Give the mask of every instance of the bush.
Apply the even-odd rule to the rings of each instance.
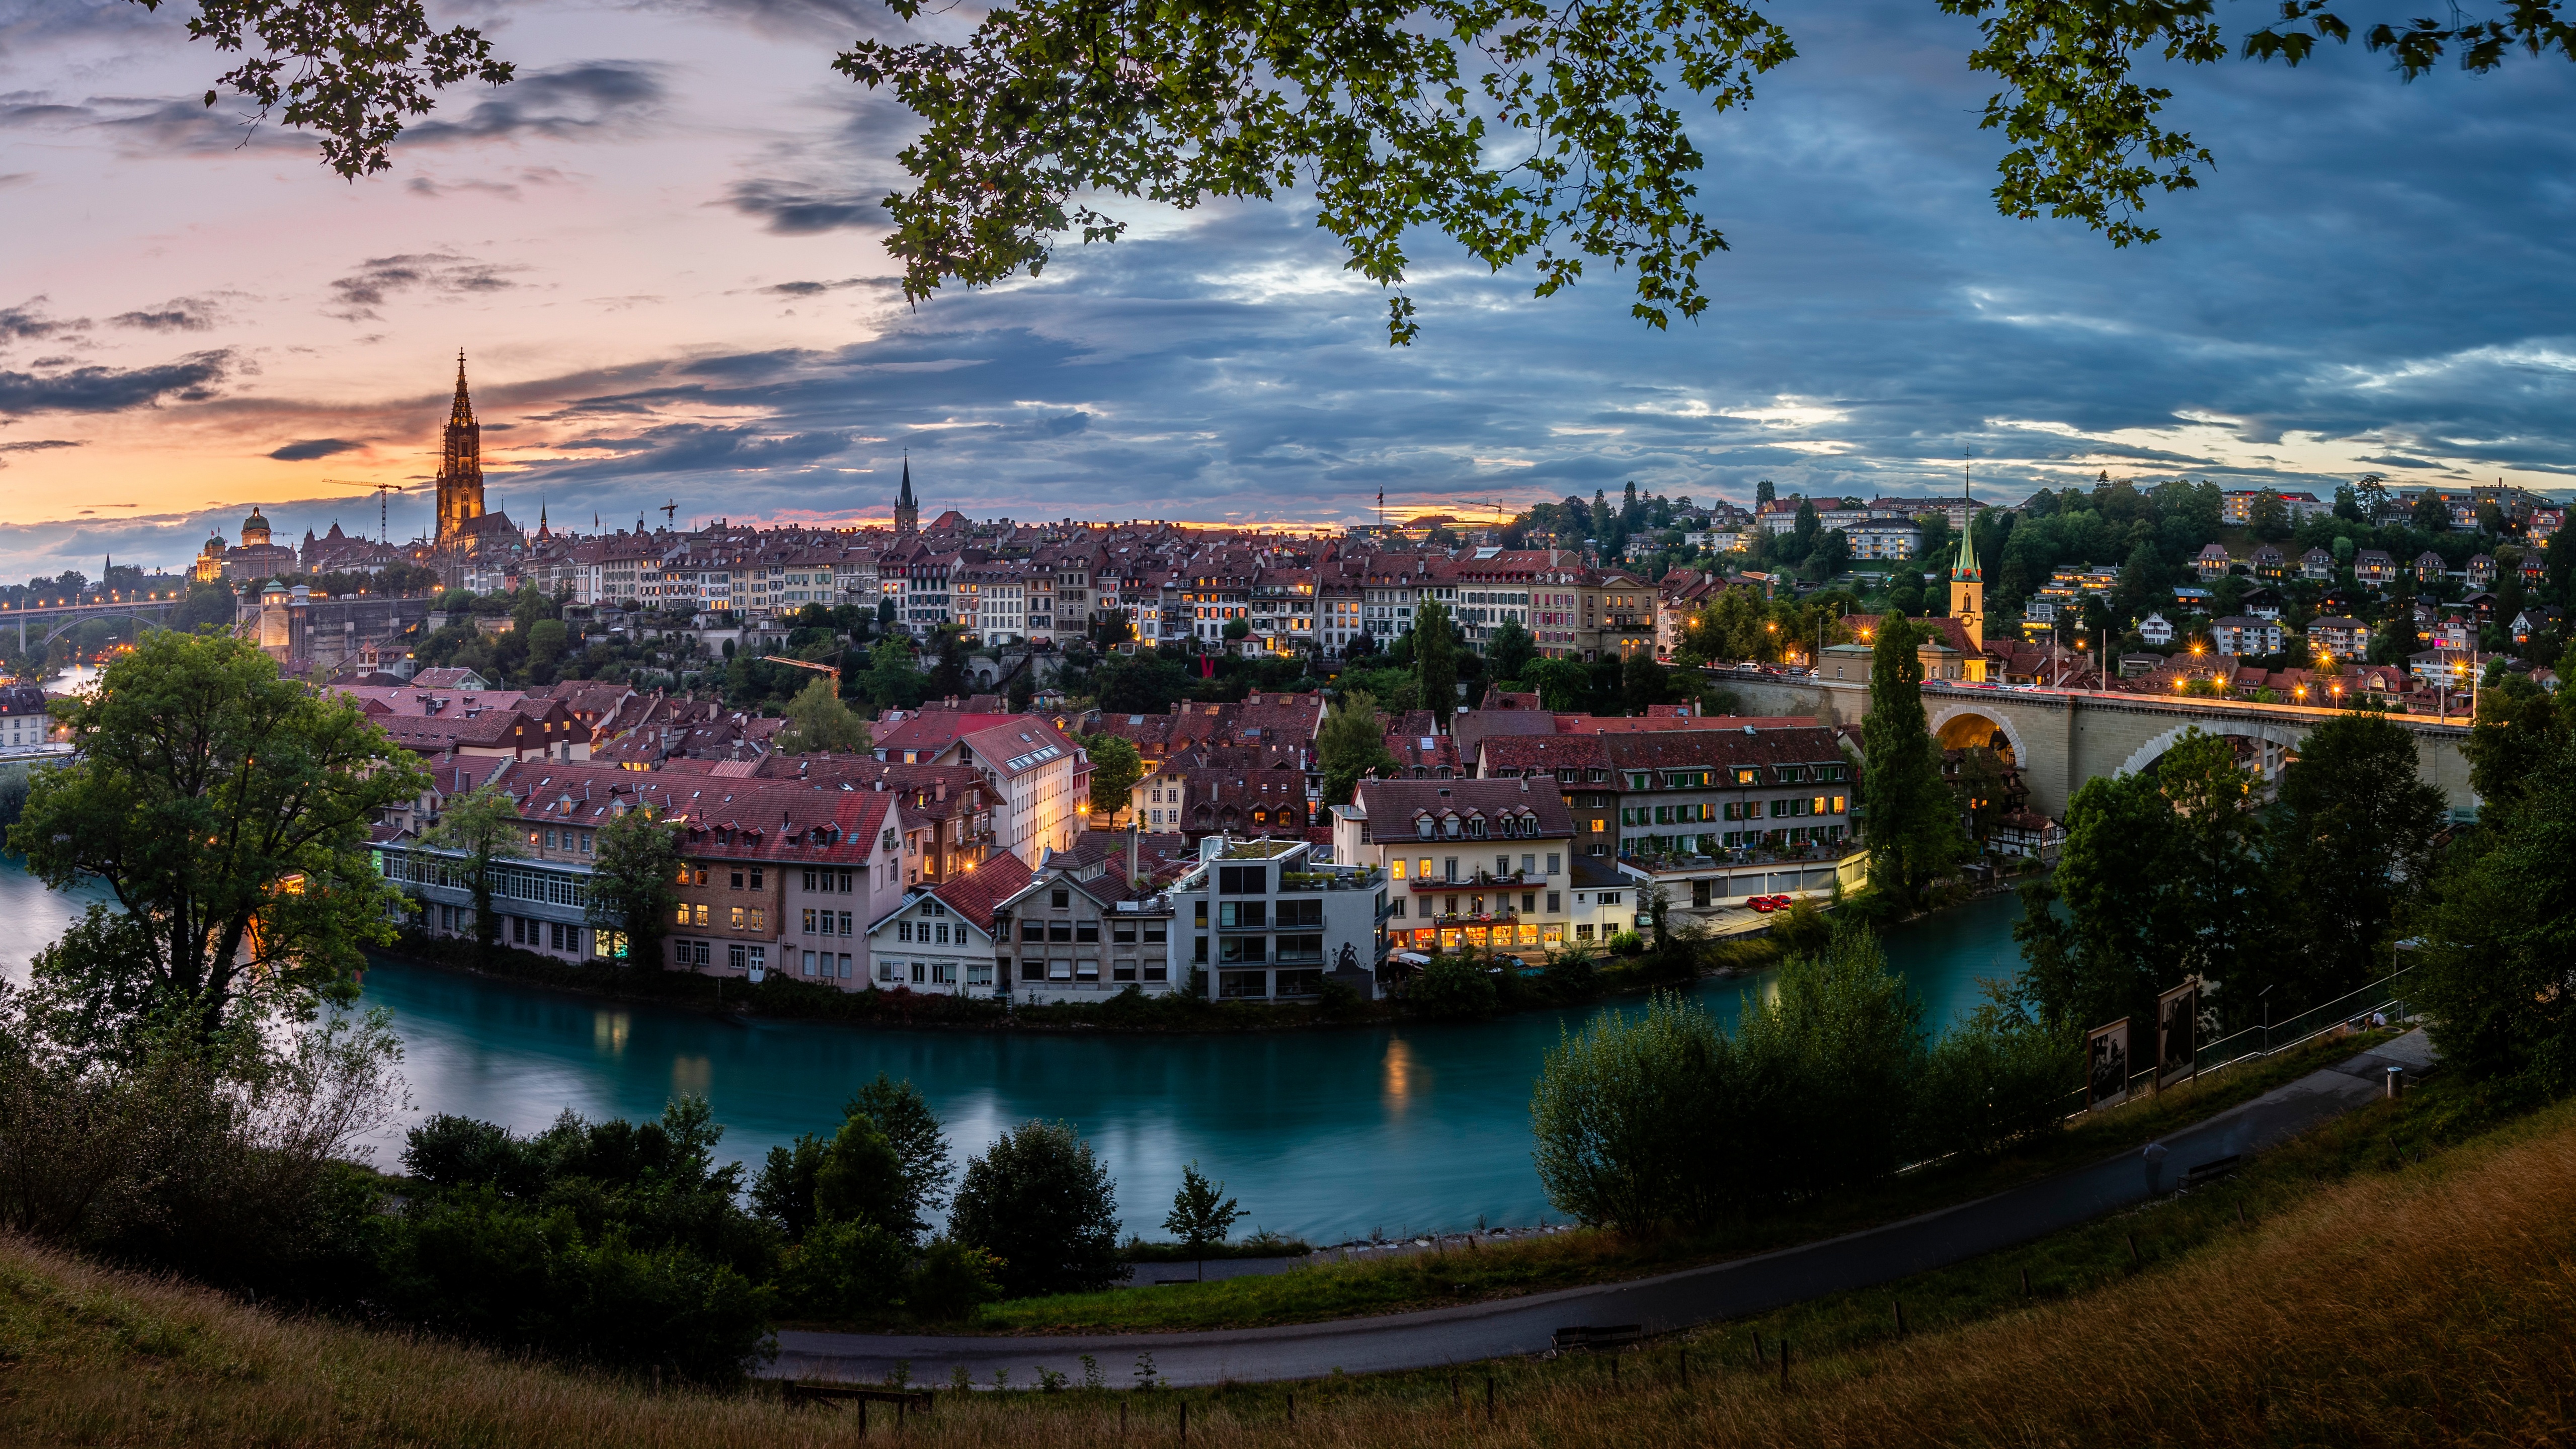
[[[1773,915],[1769,934],[1782,951],[1793,954],[1811,954],[1825,950],[1834,938],[1834,926],[1813,898],[1799,898],[1787,911]]]
[[[1435,1017],[1464,1017],[1490,1013],[1497,1006],[1498,988],[1485,963],[1472,957],[1438,956],[1405,986],[1402,999],[1408,1008],[1420,1014]]]
[[[1785,959],[1768,1001],[1747,1004],[1736,1037],[1750,1087],[1746,1110],[1723,1125],[1750,1180],[1791,1196],[1877,1179],[1900,1165],[1910,1097],[1921,1059],[1920,1009],[1868,930],[1853,923],[1833,932],[1825,953]]]
[[[875,1222],[841,1219],[819,1222],[783,1260],[779,1277],[780,1294],[789,1313],[806,1318],[841,1321],[880,1318],[906,1301],[913,1251],[899,1236]]]
[[[614,1229],[596,1238],[584,1234],[568,1208],[542,1213],[509,1205],[490,1187],[422,1206],[390,1221],[380,1262],[380,1304],[405,1321],[493,1345],[525,1348],[627,1370],[656,1369],[703,1383],[736,1380],[762,1355],[773,1296],[730,1268],[680,1248],[638,1249]]]
[[[942,1236],[930,1244],[912,1278],[906,1301],[914,1316],[932,1322],[964,1321],[984,1304],[998,1300],[1002,1295],[999,1285],[1003,1264],[989,1253]]]
[[[1626,958],[1635,958],[1643,952],[1643,940],[1635,930],[1623,930],[1610,937],[1606,944],[1612,954]]]
[[[998,1283],[1009,1297],[1024,1297],[1101,1288],[1118,1281],[1125,1271],[1117,1253],[1117,1220],[1114,1184],[1091,1149],[1066,1123],[1031,1121],[997,1139],[984,1157],[970,1160],[951,1215],[951,1236],[998,1259]]]
[[[2052,1031],[2007,1004],[2000,983],[1987,982],[1988,1001],[1930,1047],[1915,1086],[1909,1151],[1922,1157],[1954,1152],[1986,1153],[2054,1129],[2068,1110],[2072,1089],[2081,1077],[2083,1055],[2080,1037]]]
[[[1731,1041],[1697,1010],[1659,997],[1641,1019],[1606,1016],[1579,1038],[1568,1038],[1546,1061],[1531,1103],[1541,1177],[1553,1204],[1581,1220],[1639,1231],[1665,1224],[1703,1229],[1722,1215],[1884,1177],[1905,1159],[1923,1057],[1918,1008],[1866,929],[1847,923],[1821,955],[1789,958],[1767,1000],[1746,999],[1738,1031]],[[1605,978],[1635,969],[1624,965],[1602,972]]]
[[[1564,1036],[1543,1064],[1531,1104],[1538,1173],[1552,1204],[1583,1221],[1640,1232],[1667,1223],[1698,1225],[1714,1214],[1722,1189],[1707,1170],[1712,1158],[1700,1148],[1711,1125],[1720,1122],[1736,1074],[1730,1044],[1702,1008],[1675,997],[1657,995],[1639,1018],[1605,1012],[1579,1036]]]

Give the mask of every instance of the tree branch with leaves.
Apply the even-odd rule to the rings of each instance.
[[[7,838],[34,874],[59,891],[86,880],[105,884],[115,903],[65,939],[91,965],[118,978],[138,1011],[186,1013],[193,1033],[207,1038],[229,1025],[243,1002],[295,1012],[352,999],[365,947],[390,944],[401,902],[368,855],[370,828],[384,810],[418,796],[430,783],[410,757],[345,700],[318,696],[247,641],[154,630],[104,669],[93,693],[54,705],[76,748],[75,763],[34,775],[22,817]]]
[[[449,800],[432,826],[420,836],[423,847],[457,855],[471,895],[475,938],[480,952],[487,955],[497,942],[500,922],[493,909],[493,888],[496,862],[525,854],[521,837],[526,829],[520,820],[517,800],[505,790],[487,782]]]

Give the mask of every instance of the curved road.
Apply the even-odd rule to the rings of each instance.
[[[781,1331],[773,1375],[880,1382],[903,1361],[914,1382],[942,1382],[961,1364],[980,1386],[1005,1369],[1015,1384],[1035,1384],[1040,1367],[1070,1373],[1090,1353],[1113,1385],[1128,1382],[1138,1354],[1151,1352],[1156,1373],[1174,1385],[1286,1380],[1433,1367],[1546,1350],[1557,1327],[1640,1324],[1650,1333],[1766,1311],[1783,1304],[1885,1282],[2027,1241],[2169,1192],[2191,1168],[2231,1155],[2252,1155],[2378,1097],[2387,1065],[2421,1070],[2432,1058],[2419,1030],[2164,1138],[2169,1153],[2154,1176],[2134,1152],[1989,1197],[1847,1235],[1664,1275],[1442,1309],[1261,1329],[1081,1336],[935,1336]]]

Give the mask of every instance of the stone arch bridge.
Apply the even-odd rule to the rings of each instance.
[[[2223,700],[1926,682],[1922,691],[1928,724],[1945,747],[1988,744],[1999,733],[2020,769],[2034,808],[2060,819],[2074,792],[2089,778],[2143,771],[2192,729],[2247,740],[2266,777],[2276,776],[2303,735],[2338,711],[2287,705],[2262,705]],[[1868,710],[1867,682],[1747,677],[1712,672],[1711,682],[1738,695],[1747,714],[1812,715],[1855,727]],[[2469,733],[2466,724],[2392,714],[2415,737],[2420,774],[2442,791],[2456,818],[2472,816],[2477,806],[2461,745]]]

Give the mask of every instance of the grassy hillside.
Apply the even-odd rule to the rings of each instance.
[[[2007,1254],[1627,1354],[1614,1384],[1609,1360],[1584,1356],[1495,1364],[1497,1417],[1482,1409],[1484,1366],[1463,1374],[1458,1408],[1447,1372],[1232,1390],[979,1395],[912,1419],[903,1436],[920,1444],[1119,1444],[1123,1404],[1132,1442],[1171,1444],[1186,1399],[1192,1444],[1792,1445],[2567,1442],[2576,1429],[2576,1107],[2554,1109],[2445,1151],[2467,1099],[2432,1093],[2355,1115],[2232,1182]],[[788,1411],[763,1394],[728,1398],[656,1391],[329,1324],[286,1320],[188,1288],[106,1272],[0,1239],[0,1441],[13,1444],[450,1445],[791,1446],[855,1442],[855,1422],[839,1410]],[[1793,1342],[1790,1387],[1751,1360],[1750,1329]],[[1890,1300],[1902,1298],[1915,1332],[1894,1335]],[[1678,1350],[1688,1346],[1696,1369],[1682,1385]],[[2021,1297],[2019,1269],[2035,1266],[2032,1297]]]

